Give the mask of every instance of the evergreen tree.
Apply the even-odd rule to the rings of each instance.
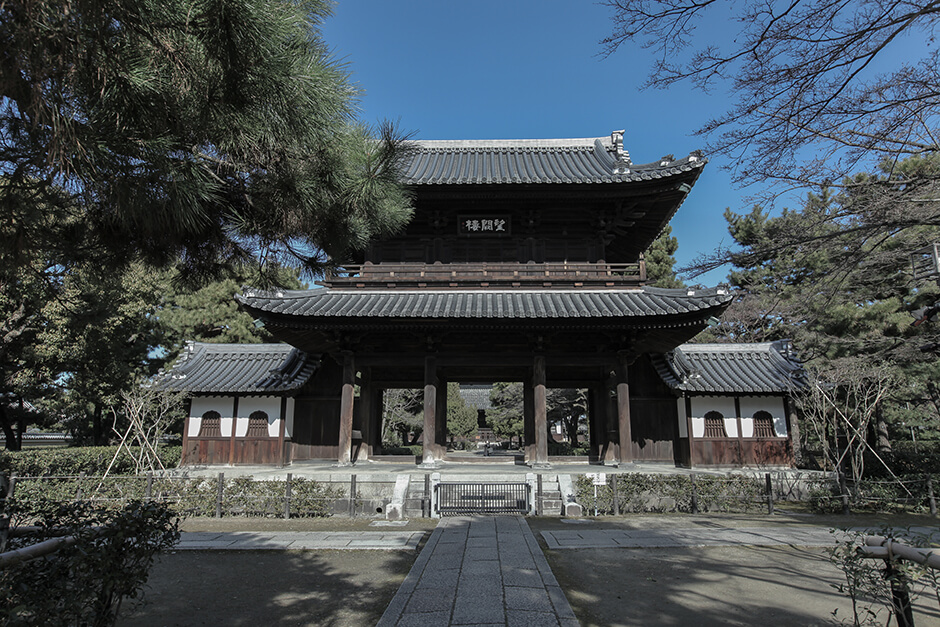
[[[523,383],[496,382],[490,393],[492,407],[488,412],[489,421],[495,434],[500,438],[506,438],[512,443],[513,438],[518,438],[520,446],[524,436],[523,405]]]
[[[684,287],[684,283],[678,279],[674,268],[676,261],[674,255],[679,246],[677,238],[672,235],[672,225],[667,225],[646,251],[644,255],[645,259],[648,284],[656,287],[669,288]]]
[[[477,410],[466,403],[460,393],[459,383],[449,382],[447,386],[447,430],[452,442],[456,438],[466,438],[475,434],[478,426],[477,415]]]
[[[313,271],[332,261],[340,262],[371,238],[393,232],[410,218],[410,202],[395,177],[404,142],[388,124],[376,134],[353,122],[355,93],[344,67],[333,58],[319,36],[319,25],[330,11],[323,0],[116,0],[17,0],[0,4],[0,134],[0,161],[6,180],[0,191],[3,222],[10,222],[19,210],[13,200],[33,206],[72,207],[77,213],[84,244],[102,247],[120,264],[141,256],[148,262],[163,264],[181,259],[185,273],[211,276],[226,262],[260,259],[263,268],[295,263]],[[11,258],[41,246],[42,229],[21,229],[9,253]]]

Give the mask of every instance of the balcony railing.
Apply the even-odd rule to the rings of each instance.
[[[566,262],[538,263],[455,263],[443,264],[405,263],[351,264],[327,273],[322,284],[333,287],[383,288],[388,287],[483,288],[506,287],[602,287],[609,286],[642,285],[646,279],[645,263],[641,260],[637,263],[624,264]]]

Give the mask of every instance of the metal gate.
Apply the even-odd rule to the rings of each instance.
[[[477,514],[528,514],[531,487],[526,483],[441,482],[435,485],[435,501],[437,513],[442,516],[451,516]]]

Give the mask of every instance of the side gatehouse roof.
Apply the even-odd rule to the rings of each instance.
[[[164,389],[195,394],[242,394],[253,395],[278,394],[298,390],[309,380],[318,367],[318,361],[300,350],[286,344],[214,344],[188,341],[183,353],[171,369],[160,377],[156,385]]]
[[[670,353],[651,356],[654,367],[667,385],[675,390],[698,393],[790,393],[805,386],[805,370],[797,359],[790,340],[780,340],[775,342],[742,344],[683,344]]]

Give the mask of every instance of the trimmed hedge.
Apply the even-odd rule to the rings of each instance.
[[[106,472],[119,447],[115,446],[81,447],[32,449],[15,452],[0,450],[0,472],[17,476],[74,476],[82,474],[100,476]],[[110,474],[123,475],[134,473],[135,467],[132,456],[138,449],[131,446],[131,453],[124,449],[110,470]],[[157,449],[161,461],[165,468],[176,468],[179,464],[182,451],[182,446],[162,446]]]
[[[43,511],[58,504],[80,501],[108,510],[118,509],[135,500],[149,500],[166,503],[177,515],[198,516],[216,516],[218,505],[218,479],[214,477],[119,476],[110,475],[103,479],[99,476],[69,477],[24,478],[18,481],[11,501],[19,511],[28,512]],[[283,517],[286,500],[286,481],[256,480],[249,476],[224,479],[220,511],[223,516]],[[335,501],[345,498],[345,489],[312,480],[296,477],[291,480],[290,510],[292,517],[311,517],[330,516]]]
[[[613,483],[612,476],[608,476],[607,485],[597,486],[597,496],[595,505],[594,486],[590,477],[583,475],[576,480],[577,502],[588,512],[593,512],[596,506],[598,513],[615,514],[638,512],[692,512],[693,484],[689,475],[656,475],[637,473],[616,474],[616,483],[619,511],[614,512]],[[741,476],[718,477],[696,474],[694,488],[697,511],[741,511],[745,512],[764,507],[766,503],[764,478]]]

